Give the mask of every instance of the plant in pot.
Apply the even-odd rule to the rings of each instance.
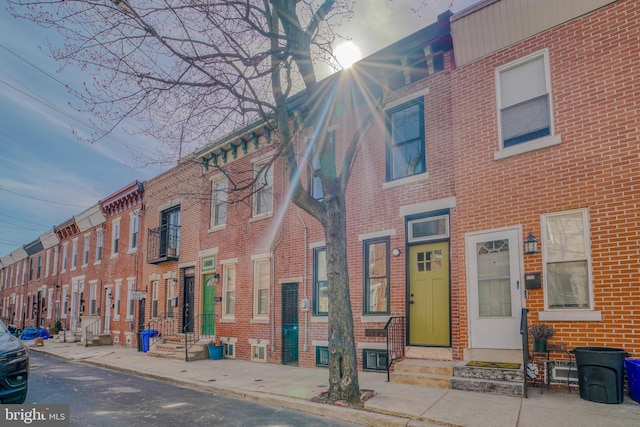
[[[213,360],[217,360],[222,359],[223,355],[223,347],[219,338],[215,338],[215,339],[210,341],[207,346],[209,355],[209,358]]]
[[[533,324],[529,329],[529,333],[533,340],[533,352],[547,352],[547,340],[555,335],[555,331],[553,327],[543,323],[539,323],[537,324]]]

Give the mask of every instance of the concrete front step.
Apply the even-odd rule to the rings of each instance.
[[[520,368],[518,369],[509,369],[497,368],[481,367],[470,366],[464,365],[456,365],[453,372],[454,377],[459,378],[479,379],[510,382],[524,382],[524,370]]]
[[[396,363],[390,376],[391,382],[397,383],[417,385],[439,388],[450,388],[450,382],[453,375],[455,363],[447,361],[418,359],[409,358],[400,361]]]
[[[503,395],[517,397],[524,397],[524,383],[519,383],[506,381],[502,381],[455,377],[451,379],[451,389],[460,390],[471,391]]]
[[[156,344],[151,347],[147,353],[148,356],[166,358],[170,358],[185,361],[185,347],[184,343],[168,343],[165,339],[165,342]],[[208,359],[208,351],[205,345],[196,344],[188,350],[188,357],[189,361],[196,360],[201,360]]]

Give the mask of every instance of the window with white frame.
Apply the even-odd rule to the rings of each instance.
[[[135,302],[134,298],[135,286],[135,278],[128,278],[127,305],[127,309],[126,316],[127,320],[133,320],[135,309]]]
[[[139,223],[140,219],[139,215],[132,213],[130,218],[129,239],[129,251],[133,251],[138,248],[139,230]]]
[[[46,318],[51,320],[52,316],[53,307],[54,293],[54,289],[52,288],[48,290],[47,309],[47,313]]]
[[[92,315],[96,314],[96,310],[97,306],[96,304],[97,300],[96,298],[97,294],[97,282],[90,282],[89,284],[90,288],[89,297],[89,314]]]
[[[427,172],[426,171],[425,136],[424,127],[424,110],[423,99],[419,98],[389,110],[386,116],[388,137],[386,167],[387,182]]]
[[[117,254],[118,252],[119,243],[120,237],[120,220],[115,220],[112,224],[112,229],[111,252],[112,256]]]
[[[76,269],[77,265],[78,249],[78,238],[72,240],[72,253],[71,257],[72,265],[71,270],[72,270]]]
[[[546,52],[540,52],[497,69],[498,102],[500,129],[502,147],[506,148],[511,146],[547,136],[552,135],[551,105],[547,58]]]
[[[329,305],[328,288],[327,261],[325,246],[320,248],[315,248],[313,252],[313,315],[319,315],[324,316],[328,315],[328,303]]]
[[[45,278],[49,276],[50,272],[51,252],[50,248],[49,250],[48,248],[45,253],[45,269],[44,276]]]
[[[268,317],[269,311],[269,300],[270,278],[270,259],[261,259],[259,260],[254,260],[254,318],[264,318]]]
[[[254,202],[253,205],[253,216],[257,216],[270,214],[273,209],[273,167],[269,164],[257,164],[255,170]]]
[[[115,289],[114,312],[114,320],[119,320],[120,316],[121,306],[122,284],[122,279],[116,279],[115,282]]]
[[[30,257],[28,258],[29,266],[29,273],[28,280],[30,283],[33,279],[34,263],[34,257]]]
[[[586,209],[582,209],[543,215],[542,219],[543,231],[543,248],[545,256],[546,292],[546,304],[549,309],[560,309],[567,310],[592,308],[592,284],[590,278],[590,254],[588,213]]]
[[[266,349],[267,347],[265,342],[261,342],[260,340],[257,340],[251,344],[251,361],[255,362],[259,362],[266,363]]]
[[[365,301],[364,308],[364,314],[385,314],[389,312],[389,237],[370,240],[364,242],[365,287],[364,292]]]
[[[36,272],[36,280],[40,280],[42,271],[42,254],[41,252],[38,256]]]
[[[90,240],[90,235],[86,235],[84,236],[83,255],[83,266],[87,266],[89,261]]]
[[[69,309],[69,302],[70,298],[69,291],[69,287],[64,285],[62,295],[63,306],[62,313],[62,317],[66,318],[67,317],[67,313]]]
[[[225,264],[223,267],[223,287],[222,291],[223,297],[223,303],[222,307],[223,313],[223,317],[228,318],[233,318],[235,315],[235,302],[236,280],[236,264]]]
[[[95,262],[97,263],[101,261],[102,259],[103,244],[104,236],[103,230],[97,230],[96,235],[96,251]]]
[[[154,280],[153,282],[152,280],[152,304],[151,317],[156,319],[159,315],[158,299],[159,295],[159,282],[158,280]]]
[[[211,208],[211,219],[210,228],[226,225],[227,209],[228,181],[225,177],[224,179],[219,179],[212,181]]]
[[[63,250],[62,259],[62,264],[61,271],[64,272],[67,270],[68,256],[68,242],[65,242],[63,245],[62,252]]]
[[[317,200],[323,199],[324,193],[320,177],[321,165],[320,157],[316,152],[309,163],[309,179],[308,186],[310,195]],[[326,144],[328,144],[327,150],[331,152],[335,152],[335,145],[336,131],[332,130],[327,132]],[[312,141],[307,142],[312,144]]]
[[[57,275],[58,262],[59,258],[59,246],[56,246],[54,249],[54,255],[53,262],[52,275]]]

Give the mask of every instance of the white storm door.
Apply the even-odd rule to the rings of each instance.
[[[523,293],[521,279],[521,229],[515,228],[466,235],[466,247],[469,301],[469,326],[470,330],[469,343],[470,348],[497,349],[522,349],[520,326]]]

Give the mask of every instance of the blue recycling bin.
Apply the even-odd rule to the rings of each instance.
[[[150,337],[154,337],[154,336],[158,335],[158,331],[154,330],[144,330],[140,332],[140,336],[142,340],[142,351],[146,353],[149,349],[149,341]]]

